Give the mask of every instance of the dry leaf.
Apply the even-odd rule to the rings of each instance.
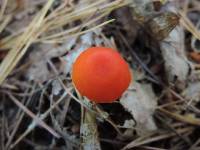
[[[68,49],[66,49],[66,45],[64,44],[60,46],[56,46],[56,47],[52,44],[39,44],[35,49],[33,52],[32,50],[29,56],[29,59],[32,63],[30,67],[28,69],[26,73],[26,77],[30,80],[34,80],[39,82],[43,82],[49,79],[55,75],[51,73],[50,73],[47,65],[47,61],[52,58],[60,56],[65,53],[66,53]]]
[[[185,53],[184,42],[184,36],[183,29],[179,26],[177,26],[161,44],[161,49],[162,55],[164,59],[165,68],[167,76],[168,81],[173,83],[175,82],[177,86],[177,87],[181,89],[185,87],[186,81],[190,68],[189,62],[186,57]]]
[[[137,133],[141,135],[146,134],[157,129],[157,128],[153,119],[153,116],[152,116],[157,105],[157,99],[153,91],[152,90],[151,85],[147,84],[142,84],[135,81],[130,85],[130,86],[128,90],[124,93],[120,101],[120,102],[125,109],[130,112],[136,121],[136,123]]]

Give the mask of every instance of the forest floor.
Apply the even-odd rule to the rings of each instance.
[[[200,0],[86,0],[0,0],[0,150],[74,150],[79,149],[92,150],[94,145],[99,145],[94,149],[111,150],[125,150],[129,149],[144,150],[200,150],[200,40]],[[74,88],[71,77],[72,65],[79,54],[91,46],[103,46],[116,49],[128,63],[132,73],[132,80],[129,87],[117,101],[109,104],[93,104],[79,94]],[[85,121],[85,111],[96,113],[96,119],[90,121],[91,129]]]

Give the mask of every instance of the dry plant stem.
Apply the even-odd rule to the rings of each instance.
[[[81,134],[82,142],[81,149],[84,150],[101,150],[101,149],[98,136],[98,131],[96,123],[96,114],[87,109],[83,107],[81,107],[82,113],[82,118],[80,134]]]

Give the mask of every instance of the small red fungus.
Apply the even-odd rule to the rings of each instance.
[[[102,47],[91,47],[81,53],[74,63],[72,71],[72,78],[73,82],[80,93],[80,94],[97,103],[110,103],[118,99],[127,88],[129,85],[131,78],[130,70],[128,65],[118,52],[110,48]]]

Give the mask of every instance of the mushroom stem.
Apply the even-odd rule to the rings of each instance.
[[[83,107],[81,107],[82,109],[81,108],[82,113],[81,130],[80,130],[82,141],[81,149],[84,150],[101,150],[98,134],[98,131],[96,123],[96,115],[95,113],[90,111]]]

